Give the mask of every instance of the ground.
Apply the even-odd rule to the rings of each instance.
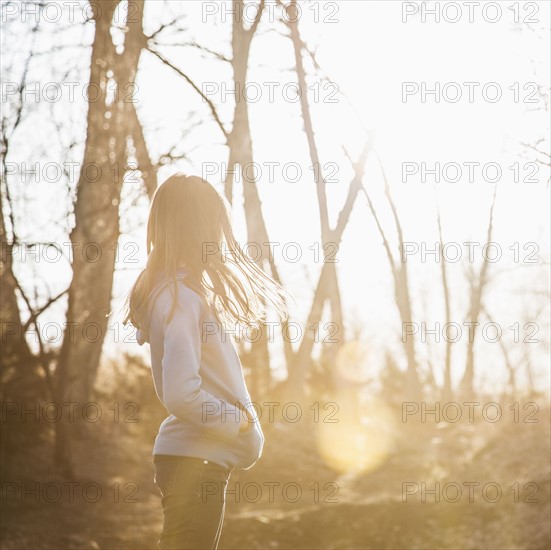
[[[362,473],[338,472],[319,457],[312,427],[285,422],[265,423],[266,445],[263,457],[250,471],[235,471],[230,480],[226,516],[220,548],[317,549],[357,549],[364,548],[397,549],[550,549],[550,521],[549,410],[540,408],[535,423],[507,421],[495,423],[422,424],[415,428],[415,435],[400,423],[398,435],[379,466]],[[162,412],[156,407],[154,411],[140,410],[148,422],[108,422],[86,423],[76,445],[77,469],[72,499],[67,479],[53,473],[51,431],[40,425],[11,434],[2,457],[2,499],[1,544],[2,549],[154,549],[161,524],[160,496],[152,478],[151,446]],[[270,499],[267,482],[277,484]],[[404,496],[404,486],[411,494]]]

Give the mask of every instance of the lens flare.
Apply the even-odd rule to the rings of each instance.
[[[363,472],[373,471],[383,464],[391,452],[395,436],[397,424],[393,414],[389,408],[378,399],[368,398],[362,404],[354,391],[343,391],[334,396],[334,401],[339,407],[338,411],[325,423],[322,417],[317,427],[316,437],[319,453],[329,466],[342,473]]]

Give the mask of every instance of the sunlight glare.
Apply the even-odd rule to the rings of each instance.
[[[375,470],[386,461],[393,447],[396,422],[392,413],[388,407],[378,399],[370,398],[361,404],[351,391],[341,391],[334,398],[334,402],[338,404],[339,410],[332,421],[321,421],[318,425],[316,434],[319,452],[327,464],[341,473],[352,473],[367,472]]]

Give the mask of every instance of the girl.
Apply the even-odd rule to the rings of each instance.
[[[137,328],[138,344],[150,343],[153,381],[157,395],[170,414],[161,425],[153,449],[156,483],[161,491],[164,521],[159,543],[161,549],[216,549],[221,533],[225,503],[225,490],[233,468],[249,469],[261,456],[264,437],[247,389],[239,359],[232,343],[223,328],[223,323],[258,324],[264,313],[263,304],[272,303],[281,316],[286,317],[283,289],[259,269],[239,248],[232,230],[227,202],[208,182],[198,177],[177,174],[171,177],[158,188],[152,201],[147,228],[147,263],[131,290],[127,299],[125,320]]]

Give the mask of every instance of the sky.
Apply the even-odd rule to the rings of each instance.
[[[390,240],[397,242],[391,215],[384,197],[379,159],[387,175],[408,243],[433,249],[438,238],[435,213],[439,207],[445,241],[456,243],[464,258],[469,253],[463,242],[485,242],[495,177],[497,181],[494,241],[499,245],[503,258],[491,265],[492,280],[487,305],[517,357],[524,352],[512,341],[514,323],[538,322],[542,336],[548,332],[549,312],[534,292],[548,287],[549,237],[549,173],[524,146],[549,135],[547,99],[536,92],[549,89],[549,2],[487,2],[473,3],[457,2],[344,1],[302,3],[301,32],[329,82],[320,82],[309,59],[305,59],[316,138],[326,175],[330,217],[333,224],[346,196],[352,172],[342,147],[355,159],[368,139],[371,147],[363,180]],[[262,92],[250,106],[251,128],[260,177],[258,185],[270,239],[278,243],[299,242],[303,257],[295,263],[281,253],[275,257],[286,285],[296,301],[292,311],[298,321],[304,320],[321,265],[313,260],[320,239],[316,197],[298,102],[294,96],[293,51],[284,26],[275,20],[276,11],[271,2],[252,45],[249,74],[249,93]],[[175,167],[163,167],[158,175],[161,181],[177,170],[206,174],[213,183],[220,186],[227,150],[206,105],[190,87],[148,52],[142,53],[138,82],[138,109],[153,157],[177,142],[187,156]],[[376,372],[389,345],[399,353],[399,326],[389,268],[380,236],[363,196],[359,196],[338,253],[338,268],[348,331],[360,330],[370,352],[371,369]],[[72,135],[79,138],[69,154],[77,161],[82,154],[85,105],[83,100],[29,106],[29,116],[13,141],[13,162],[62,158]],[[184,34],[161,33],[160,43],[195,42],[228,56],[232,17],[217,2],[146,2],[145,34],[184,12]],[[37,41],[42,52],[63,44],[72,46],[57,53],[45,53],[31,68],[32,78],[43,83],[58,79],[65,69],[73,81],[86,83],[90,49],[73,44],[90,45],[94,27],[89,23],[83,27],[67,26],[62,33],[47,24]],[[47,226],[48,240],[63,240],[67,199],[61,200],[65,183],[18,185],[14,175],[13,194],[26,200],[19,216],[20,233],[35,241]],[[231,78],[230,65],[192,48],[163,46],[157,48],[209,93],[228,129],[232,105],[230,95],[222,93]],[[132,210],[123,207],[121,247],[134,241],[139,247],[135,263],[122,262],[117,266],[114,311],[144,262],[144,234],[148,203],[136,197],[137,184],[127,181],[124,205],[138,203]],[[409,258],[415,318],[430,325],[444,322],[440,267],[429,254],[424,262],[418,252]],[[480,268],[480,248],[472,261],[450,263],[453,319],[462,325],[468,308],[465,272],[469,267]],[[67,265],[30,265],[17,267],[29,281],[33,270],[61,288],[70,278]],[[20,42],[6,41],[9,75],[20,70],[19,57],[30,39],[29,24],[21,24],[13,29]],[[494,385],[502,360],[498,345],[482,347],[488,387]],[[244,241],[241,187],[237,183],[234,198],[234,223]],[[534,346],[540,385],[546,381],[545,346]],[[435,181],[435,164],[446,166],[448,179],[454,180],[458,165],[463,172],[457,181]],[[56,120],[66,129],[60,144],[47,139]],[[443,345],[420,346],[422,360],[430,352],[441,358]],[[515,260],[516,249],[521,260],[537,250],[535,266]],[[105,349],[108,355],[122,349],[108,340]],[[429,10],[439,10],[439,23]]]

